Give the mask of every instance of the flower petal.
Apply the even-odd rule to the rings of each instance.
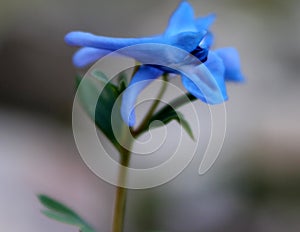
[[[184,75],[182,77],[182,82],[186,89],[192,94],[196,97],[205,102],[209,104],[218,104],[223,102],[228,99],[226,91],[226,88],[224,80],[224,73],[225,69],[222,61],[214,52],[209,52],[208,59],[204,64],[198,65],[195,69],[195,75],[191,75],[188,77]]]
[[[81,68],[82,68],[93,63],[99,59],[110,53],[112,51],[106,50],[93,48],[87,47],[83,47],[76,52],[73,57],[73,63],[76,67]]]
[[[134,109],[137,98],[141,91],[147,86],[155,79],[162,75],[163,71],[153,67],[145,65],[142,65],[137,72],[136,72],[131,81],[130,84],[125,90],[122,97],[121,114],[124,121],[131,127],[135,125],[135,116]]]
[[[241,69],[240,60],[238,52],[235,48],[229,47],[225,48],[218,49],[215,51],[217,54],[222,60],[225,66],[225,79],[226,81],[243,82],[244,80],[243,73],[242,75]]]
[[[76,31],[68,33],[65,37],[65,41],[68,45],[75,46],[91,47],[96,48],[109,50],[113,51],[122,48],[133,45],[145,43],[165,43],[165,41],[162,36],[158,36],[139,38],[116,38],[103,36],[99,36],[89,33],[85,32]]]
[[[191,52],[196,48],[204,37],[206,35],[207,31],[202,31],[198,32],[183,32],[177,35],[170,38],[169,44],[182,49],[186,51]]]
[[[114,51],[89,47],[84,47],[80,49],[74,54],[73,59],[73,63],[77,68],[82,68],[93,63],[108,54],[121,55],[133,58],[142,63],[146,63],[150,64],[159,63],[168,65],[169,64],[176,63],[182,58],[181,53],[184,55],[187,53],[181,52],[177,48],[182,49],[186,51],[194,50],[194,47],[196,47],[200,40],[202,35],[201,33],[186,32],[172,37],[167,41],[163,44],[148,44],[145,46],[142,45],[132,46],[128,49],[121,49],[114,53]],[[169,44],[173,47],[168,46]]]
[[[112,55],[120,55],[132,58],[144,64],[148,64],[170,66],[181,62],[185,57],[189,55],[189,52],[194,50],[197,46],[202,38],[203,38],[203,34],[198,32],[185,32],[171,37],[161,43],[156,43],[138,44],[117,50],[113,51]]]
[[[216,18],[216,15],[213,13],[212,13],[208,15],[203,17],[199,17],[195,20],[195,24],[197,28],[197,30],[208,30],[211,25],[212,25]]]
[[[210,51],[208,56],[208,60],[205,63],[205,65],[208,69],[215,79],[217,84],[222,95],[223,101],[229,100],[228,99],[227,93],[224,76],[225,72],[225,68],[224,64],[220,58],[215,52],[211,51]]]
[[[171,17],[170,16],[169,23],[165,32],[165,35],[170,36],[177,34],[181,32],[191,31],[192,32],[196,32],[197,30],[194,19],[194,12],[192,7],[188,2],[184,1],[183,1],[174,12],[172,16]]]

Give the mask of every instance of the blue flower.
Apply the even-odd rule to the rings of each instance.
[[[66,43],[72,46],[81,46],[82,48],[77,51],[73,57],[73,64],[78,67],[83,67],[92,63],[104,56],[114,51],[134,45],[143,44],[156,44],[169,45],[185,51],[196,57],[202,63],[193,68],[194,75],[186,77],[185,73],[176,71],[172,69],[157,65],[150,65],[144,60],[154,59],[170,59],[170,56],[163,52],[159,54],[153,51],[126,53],[119,52],[123,55],[129,56],[139,61],[144,64],[139,69],[132,78],[128,88],[124,92],[121,109],[122,119],[130,126],[134,126],[135,122],[135,115],[133,109],[137,98],[140,92],[155,79],[165,73],[173,73],[181,75],[183,85],[192,95],[209,104],[218,104],[228,99],[226,91],[225,81],[235,81],[239,82],[243,81],[243,76],[240,69],[240,64],[238,52],[233,48],[224,48],[213,51],[210,50],[214,40],[213,36],[208,29],[215,19],[215,15],[211,14],[204,17],[195,18],[192,6],[184,0],[178,7],[170,18],[168,25],[164,33],[150,37],[138,38],[114,38],[102,36],[97,36],[90,33],[77,31],[68,33],[65,37]],[[182,57],[174,55],[171,62],[181,62]],[[207,69],[210,75],[203,77],[203,66]]]

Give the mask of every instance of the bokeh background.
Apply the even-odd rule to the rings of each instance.
[[[197,169],[201,159],[201,146],[199,154],[183,173],[169,183],[153,189],[129,191],[125,231],[174,231],[199,232],[250,231],[263,232],[300,231],[300,109],[299,105],[300,69],[300,2],[296,0],[221,0],[192,0],[197,15],[215,12],[218,17],[212,29],[216,36],[216,47],[235,46],[240,52],[243,71],[248,81],[242,85],[230,84],[228,88],[230,99],[226,105],[228,118],[226,139],[219,158],[211,170],[203,176],[198,176]],[[71,124],[71,112],[74,93],[74,78],[76,71],[71,62],[71,57],[75,49],[65,46],[63,36],[71,30],[83,30],[109,36],[129,37],[156,34],[164,30],[170,15],[180,1],[110,0],[71,0],[35,1],[1,0],[0,7],[0,231],[52,231],[77,231],[76,228],[49,220],[40,214],[41,207],[36,198],[36,194],[45,193],[72,206],[99,231],[109,231],[111,221],[114,187],[95,176],[82,161],[77,151],[73,138]],[[206,105],[195,102],[200,111]],[[187,151],[190,140],[186,134]]]

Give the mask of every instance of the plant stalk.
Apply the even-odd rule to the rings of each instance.
[[[127,176],[127,167],[129,167],[130,159],[130,148],[133,142],[131,139],[131,135],[125,133],[122,137],[126,148],[121,145],[121,148],[119,149],[120,155],[120,164],[121,164],[118,177],[118,182],[119,184],[116,191],[115,204],[113,220],[113,227],[112,232],[123,232],[126,207],[127,188],[121,187],[125,185]],[[147,125],[149,120],[153,115],[156,109],[159,104],[161,98],[166,89],[167,85],[167,75],[163,75],[163,79],[164,83],[156,99],[150,108],[144,119],[136,130],[131,130],[132,136],[137,138],[141,134]]]
[[[167,87],[168,75],[169,74],[164,74],[163,77],[163,84],[160,91],[159,92],[155,100],[149,110],[140,124],[136,129],[132,131],[133,136],[136,137],[142,132],[144,131],[145,127],[147,127],[149,121],[153,115],[153,114],[157,108],[164,93]]]
[[[127,167],[129,166],[130,158],[130,151],[124,148],[124,149],[120,154],[120,163],[122,166],[120,167],[118,179],[119,181],[119,186],[117,187],[115,199],[114,217],[113,220],[113,232],[123,232],[124,224],[125,213],[126,209],[126,205],[127,189],[121,186],[125,183],[127,175]]]

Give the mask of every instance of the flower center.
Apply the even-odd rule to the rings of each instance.
[[[208,49],[204,49],[199,46],[197,46],[197,48],[192,51],[191,54],[195,56],[203,63],[207,60],[208,53]]]

